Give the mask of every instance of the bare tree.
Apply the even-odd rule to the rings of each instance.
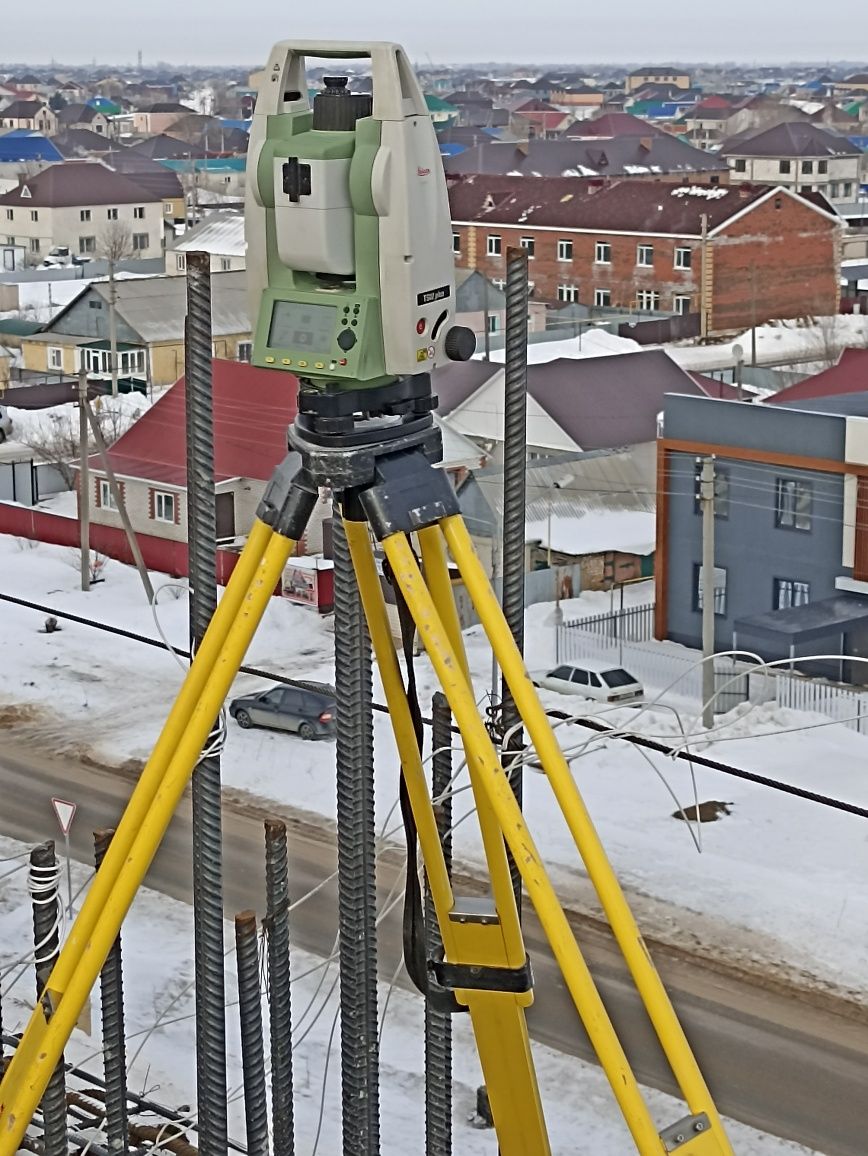
[[[75,478],[75,469],[72,463],[78,459],[80,452],[78,415],[71,405],[61,410],[48,411],[40,415],[40,421],[31,423],[18,437],[39,459],[55,467],[69,489],[73,489]],[[134,419],[129,413],[104,398],[96,414],[105,442],[110,446],[129,428]],[[96,452],[96,443],[90,440],[88,447],[88,454]]]
[[[125,223],[115,220],[110,221],[100,237],[98,252],[108,263],[109,295],[109,328],[110,350],[111,395],[115,398],[118,394],[117,322],[116,315],[116,291],[115,270],[117,263],[133,254],[133,244],[131,230]]]

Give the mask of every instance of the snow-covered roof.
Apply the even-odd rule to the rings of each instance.
[[[242,214],[226,212],[217,212],[210,215],[196,227],[184,234],[184,239],[173,248],[178,252],[201,251],[214,255],[244,257],[246,252],[246,246],[244,230],[244,218]]]

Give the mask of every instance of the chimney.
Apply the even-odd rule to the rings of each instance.
[[[529,152],[529,140],[527,141],[520,141],[516,143],[516,151],[525,157],[527,157]]]
[[[644,137],[640,139],[640,148],[645,152],[651,152],[653,145],[653,141],[651,137]]]

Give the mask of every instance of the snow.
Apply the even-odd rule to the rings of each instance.
[[[757,364],[800,363],[807,371],[815,364],[818,371],[836,363],[841,350],[846,347],[864,347],[868,341],[868,317],[859,314],[822,318],[789,320],[757,327],[756,334]],[[735,346],[740,346],[745,363],[751,359],[751,331],[747,330],[734,339],[711,345],[690,345],[668,344],[663,347],[676,363],[687,371],[699,372],[734,365],[736,361]]]
[[[610,510],[604,512],[570,516],[559,513],[527,522],[526,541],[540,541],[542,548],[577,556],[615,550],[644,556],[654,552],[656,537],[656,514],[640,511]]]
[[[580,358],[606,356],[639,351],[642,347],[632,339],[620,337],[603,328],[597,328],[580,319],[575,325],[585,328],[581,335],[566,340],[536,342],[528,345],[528,364],[542,364],[561,358]],[[491,351],[490,360],[494,362],[505,362],[505,349]]]
[[[79,436],[79,415],[77,407],[70,403],[37,410],[29,410],[8,406],[8,412],[13,424],[13,435],[16,441],[36,450],[39,446],[59,443],[77,445]],[[122,394],[115,398],[105,397],[96,400],[92,403],[96,412],[103,416],[103,430],[110,441],[115,439],[151,406],[152,400],[139,393]]]
[[[703,831],[703,855],[697,856],[685,827],[670,817],[675,807],[657,771],[684,803],[693,801],[689,764],[652,756],[650,763],[634,748],[589,736],[586,730],[565,726],[558,733],[575,752],[573,772],[646,933],[682,944],[685,934],[703,950],[752,968],[835,990],[868,992],[868,895],[860,882],[868,871],[868,844],[863,820],[710,771],[698,772],[698,798],[734,802],[733,815]],[[5,660],[0,671],[0,705],[27,708],[15,727],[16,738],[58,753],[91,757],[108,764],[147,758],[179,684],[180,672],[169,654],[68,622],[55,634],[40,634],[43,615],[8,605],[3,607]],[[865,739],[828,719],[764,706],[723,715],[710,737],[693,740],[710,757],[859,804],[868,806]],[[101,584],[85,595],[78,590],[78,552],[0,537],[1,591],[156,637],[157,631],[134,571],[109,561]],[[332,747],[262,730],[243,731],[230,724],[223,765],[226,785],[331,821],[335,815]],[[331,622],[302,607],[274,598],[247,656],[248,664],[291,677],[333,682]],[[576,909],[596,911],[596,904],[544,779],[529,771],[525,797],[531,831],[545,831],[546,856],[563,901]],[[610,723],[672,742],[700,728],[689,706],[674,700],[680,715],[662,707],[612,710],[546,692],[548,707],[602,715]],[[386,717],[376,716],[377,805],[383,819],[396,799],[397,761]],[[544,603],[527,611],[527,662],[530,670],[555,665],[552,606]],[[160,594],[160,622],[174,645],[186,644],[187,596],[175,587]],[[480,701],[485,698],[491,667],[490,651],[478,627],[467,632],[466,643]],[[464,822],[455,831],[456,856],[471,865],[482,861],[473,823]],[[567,619],[609,608],[608,593],[562,604]],[[422,703],[429,702],[436,685],[426,659],[421,658],[417,673]],[[236,681],[231,696],[258,689],[262,680],[242,675]],[[645,583],[637,599],[649,600]]]
[[[191,911],[186,905],[142,888],[123,926],[123,946],[129,1087],[173,1108],[195,1102],[195,1050],[193,1018],[193,944]],[[337,1011],[336,966],[294,948],[292,959],[296,1141],[299,1151],[311,1151],[322,1107],[321,1152],[340,1151],[340,1073],[336,1042],[329,1043]],[[422,1073],[423,1003],[417,995],[380,983],[381,1045],[380,1117],[384,1156],[424,1151],[424,1089]],[[599,1156],[620,1156],[634,1149],[602,1072],[596,1067],[534,1043],[532,1047],[554,1152],[572,1152],[576,1135]],[[493,1156],[497,1148],[494,1133],[470,1126],[476,1090],[482,1079],[466,1015],[453,1018],[453,1129],[456,1147],[464,1156]],[[0,971],[26,953],[33,937],[24,869],[10,876],[6,869],[0,885]],[[238,1142],[244,1139],[243,1089],[236,1007],[237,991],[232,926],[225,924],[229,1133]],[[727,1131],[739,1156],[811,1156],[808,1148],[764,1135],[737,1123],[727,1122]],[[14,987],[4,986],[4,1031],[21,1031],[31,1008],[32,967],[24,966]],[[99,1049],[98,1000],[92,1000],[93,1036],[76,1029],[66,1053],[67,1060],[101,1076],[102,1058]],[[673,1122],[684,1113],[683,1105],[660,1092],[647,1091],[645,1096],[655,1120]],[[24,856],[27,849],[14,841],[0,838],[0,858]],[[73,867],[73,885],[76,890],[87,880],[83,869]],[[263,1000],[263,1021],[267,1025],[267,1001]]]
[[[728,195],[730,190],[724,187],[711,187],[692,185],[687,186],[680,186],[672,190],[670,195],[677,198],[692,197],[699,197],[703,199],[710,200],[720,199]]]

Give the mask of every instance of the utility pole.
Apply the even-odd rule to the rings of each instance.
[[[483,311],[484,317],[483,321],[484,325],[484,361],[490,362],[491,345],[490,336],[490,320],[489,299],[488,278],[482,273],[483,281]]]
[[[109,328],[110,350],[111,393],[112,397],[118,397],[118,372],[117,339],[116,294],[115,267],[114,255],[110,255],[108,263],[109,285]]]
[[[90,480],[88,454],[87,382],[86,370],[82,367],[79,371],[79,503],[81,588],[85,592],[90,591],[89,514],[90,490]]]
[[[708,291],[709,287],[708,252],[708,215],[704,213],[701,216],[701,242],[702,266],[700,286],[700,338],[703,342],[707,339],[709,330],[709,310]]]
[[[751,268],[751,285],[752,289],[751,296],[752,319],[751,326],[751,366],[756,368],[757,362],[757,281],[756,266]]]
[[[713,725],[714,710],[713,705],[714,689],[714,658],[715,646],[714,633],[715,593],[714,589],[715,475],[714,458],[710,456],[702,460],[700,490],[702,513],[702,562],[701,575],[702,603],[702,635],[703,655],[702,678],[702,710],[703,726],[709,730]]]

